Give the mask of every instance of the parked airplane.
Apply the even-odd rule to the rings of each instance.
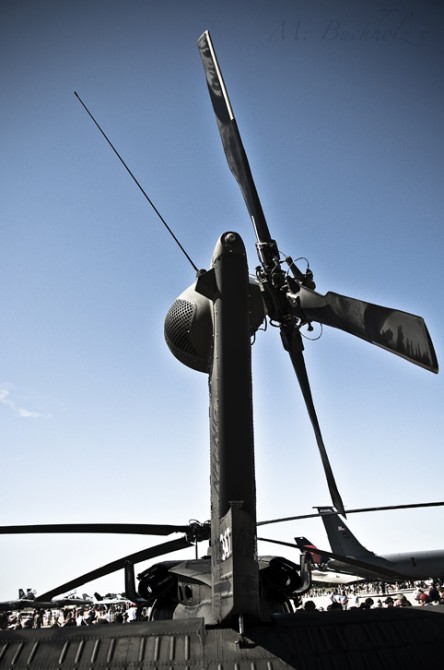
[[[294,538],[299,549],[306,551],[315,550],[312,555],[315,564],[318,559],[322,565],[330,570],[349,573],[365,579],[376,579],[390,581],[397,579],[407,579],[411,580],[444,577],[444,550],[417,551],[383,555],[378,555],[364,547],[353,534],[337,513],[330,507],[317,508],[325,527],[331,547],[331,552],[318,549],[305,538]]]
[[[312,572],[312,581],[313,585],[320,584],[329,585],[338,584],[342,585],[356,583],[362,581],[362,578],[358,578],[354,575],[327,569],[323,569],[315,566]]]
[[[119,605],[130,606],[133,602],[121,593],[109,593],[103,596],[96,592],[93,596],[83,593],[81,598],[78,596],[76,590],[61,597],[55,597],[51,600],[43,601],[36,599],[36,591],[28,588],[26,592],[20,588],[18,600],[4,601],[0,602],[0,612],[4,611],[30,609],[49,609],[61,607],[102,605],[106,606],[113,605]]]
[[[31,609],[48,609],[66,607],[82,606],[91,604],[91,601],[72,597],[63,597],[55,599],[37,599],[34,592],[28,592],[22,597],[23,590],[19,589],[19,598],[16,600],[0,601],[0,612],[4,612]]]
[[[88,596],[90,595],[84,593],[83,596],[84,599],[90,599],[94,605],[124,605],[129,607],[132,603],[132,600],[128,598],[122,593],[108,593],[103,596],[96,591],[93,596]]]

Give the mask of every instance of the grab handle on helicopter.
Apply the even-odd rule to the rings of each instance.
[[[305,593],[310,590],[312,583],[311,567],[312,565],[312,555],[308,552],[302,552],[300,559],[300,572],[301,584],[296,590],[295,588],[294,594],[299,596]]]

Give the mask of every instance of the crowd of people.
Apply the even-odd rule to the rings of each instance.
[[[36,609],[24,612],[18,611],[0,613],[0,630],[7,630],[49,627],[56,628],[66,626],[78,626],[97,625],[113,623],[129,624],[135,622],[148,620],[149,613],[148,609],[129,603],[127,607],[125,604],[112,605],[95,604],[79,607],[66,607],[59,609]]]
[[[405,590],[414,589],[419,587],[425,588],[435,580],[429,580],[429,582],[419,581],[415,582],[409,581],[400,581],[391,583],[387,583],[379,581],[369,581],[371,580],[341,586],[341,589],[349,596],[357,596],[361,597],[371,593],[393,594]],[[313,596],[321,596],[330,594],[332,591],[331,586],[325,586],[321,585],[312,587],[309,593]]]
[[[329,604],[324,608],[316,605],[315,601],[309,597],[297,611],[317,611],[337,609],[366,609],[383,608],[439,605],[444,605],[444,585],[439,581],[424,582],[385,584],[367,582],[330,591],[324,588],[311,589],[310,594],[312,598],[329,596]],[[400,592],[400,589],[409,590],[411,594],[409,599],[405,593]],[[369,593],[376,594],[373,598]]]
[[[407,582],[388,584],[367,582],[331,589],[324,587],[316,587],[311,589],[308,596],[296,611],[309,611],[364,609],[439,605],[444,605],[444,585],[440,580],[426,582]],[[38,608],[26,611],[0,612],[0,630],[10,630],[31,628],[98,625],[114,623],[127,624],[149,620],[150,608],[138,606],[136,604],[119,602],[119,604],[93,604],[77,607],[73,606],[43,610]],[[315,599],[321,599],[328,604],[324,607],[317,605]]]

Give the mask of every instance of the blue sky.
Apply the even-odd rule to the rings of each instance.
[[[77,90],[199,267],[207,267],[218,236],[229,228],[240,232],[246,245],[251,269],[257,264],[253,233],[243,199],[225,161],[196,45],[199,34],[210,29],[269,226],[283,253],[309,258],[319,292],[334,291],[424,316],[441,362],[443,358],[442,262],[443,238],[443,12],[439,2],[400,1],[389,12],[383,3],[270,0],[234,2],[111,0],[3,0],[0,7],[1,141],[0,261],[2,270],[0,348],[0,495],[2,524],[111,521],[185,523],[209,518],[209,461],[207,377],[182,366],[172,357],[163,340],[163,319],[173,301],[194,279],[193,269],[169,237],[72,93]],[[319,341],[306,341],[306,362],[326,446],[345,505],[354,507],[440,500],[443,496],[443,379],[346,334],[325,328]],[[258,519],[310,513],[312,506],[330,503],[315,442],[294,374],[276,331],[259,332],[253,351]],[[18,587],[33,587],[40,592],[119,557],[158,542],[156,538],[30,536],[1,538],[0,599],[15,597]],[[350,516],[350,525],[366,546],[380,552],[442,548],[443,509]],[[266,535],[286,540],[302,534],[321,545],[327,542],[319,519],[270,527]],[[118,573],[86,587],[85,591],[123,589]]]

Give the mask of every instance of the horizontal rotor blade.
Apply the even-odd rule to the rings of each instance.
[[[14,534],[55,533],[59,534],[64,533],[88,533],[131,534],[154,535],[168,535],[175,532],[186,533],[190,530],[190,526],[179,526],[160,524],[105,523],[80,523],[76,524],[41,524],[19,525],[0,526],[0,534]]]
[[[301,318],[309,322],[314,321],[343,330],[405,358],[416,364],[434,372],[438,372],[438,363],[431,339],[422,318],[397,310],[378,306],[331,292],[324,296],[305,287],[301,286],[296,298],[301,310]],[[197,41],[206,76],[209,92],[228,164],[240,187],[256,232],[258,242],[271,243],[272,239],[263,212],[231,105],[209,32],[207,30]]]
[[[345,564],[370,572],[383,578],[397,579],[405,579],[406,576],[382,564],[376,565],[372,563],[357,559],[353,557],[343,556],[343,555],[317,548],[315,553],[318,553]],[[310,547],[307,546],[306,551],[311,554]],[[385,559],[381,559],[382,562]]]
[[[361,513],[379,511],[386,511],[402,509],[408,509],[443,506],[444,505],[444,501],[440,501],[438,502],[420,503],[383,506],[364,508],[360,508],[346,509],[345,511],[347,515],[353,513]],[[277,523],[308,519],[329,515],[335,515],[339,512],[335,510],[327,511],[295,516],[257,522],[257,526],[266,525]]]
[[[112,573],[123,568],[129,563],[133,564],[189,547],[194,545],[188,541],[186,537],[182,537],[171,541],[156,545],[147,549],[128,555],[82,575],[38,596],[37,600],[50,600],[58,595],[79,587],[84,584]]]
[[[303,356],[303,347],[300,332],[293,328],[289,330],[281,329],[281,334],[284,347],[288,352],[298,379],[315,435],[324,470],[333,504],[340,513],[345,516],[344,506],[336,484],[332,469],[329,460],[323,440],[316,412],[313,401],[307,373]]]
[[[380,577],[385,577],[393,579],[405,578],[404,576],[388,567],[380,565],[376,566],[361,560],[331,552],[318,549],[315,552],[357,568],[359,568],[371,572]],[[293,543],[257,537],[257,540],[285,546],[295,549],[298,549],[297,545]],[[312,548],[308,544],[305,549],[309,554],[314,553]]]
[[[313,321],[342,330],[383,348],[435,373],[438,373],[438,362],[434,348],[424,320],[420,317],[395,309],[379,306],[332,292],[322,295],[301,285],[296,297],[296,302],[300,308],[303,319],[309,322]]]
[[[292,543],[273,539],[258,537],[257,536],[257,541],[267,542],[296,549],[298,548],[294,542]]]
[[[239,185],[252,220],[256,235],[259,242],[270,242],[271,238],[251,172],[249,164],[242,142],[219,65],[216,56],[209,32],[205,31],[198,40],[198,46],[205,72],[210,96],[217,122],[218,127],[228,164]]]

